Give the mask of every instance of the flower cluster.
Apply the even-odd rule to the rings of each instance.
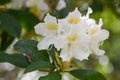
[[[106,52],[103,50],[99,49],[99,47],[103,41],[109,37],[109,32],[107,30],[101,29],[102,24],[102,19],[100,19],[98,24],[95,23],[97,22],[93,19],[89,18],[89,14],[92,13],[92,9],[90,8],[88,8],[87,14],[83,16],[82,15],[79,11],[77,7],[74,11],[69,13],[68,16],[63,19],[57,19],[53,16],[52,16],[48,13],[44,19],[44,22],[40,23],[35,26],[35,32],[38,34],[43,36],[44,38],[39,42],[37,46],[39,50],[48,49],[48,46],[49,48],[50,44],[54,44],[55,48],[56,46],[57,50],[60,50],[61,48],[61,53],[59,57],[64,61],[69,61],[73,58],[77,59],[81,61],[88,58],[91,53],[95,53],[97,55],[102,55]]]

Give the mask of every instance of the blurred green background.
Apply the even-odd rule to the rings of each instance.
[[[79,64],[75,64],[83,68],[90,68],[95,69],[101,72],[106,76],[108,80],[120,80],[120,0],[65,0],[65,2],[66,6],[58,11],[57,8],[56,8],[58,4],[59,0],[33,0],[34,4],[29,3],[29,0],[0,0],[0,51],[7,51],[7,50],[12,43],[16,38],[16,37],[20,39],[38,39],[38,34],[37,36],[34,32],[34,26],[43,20],[44,16],[49,12],[52,15],[57,17],[58,18],[62,18],[66,17],[69,12],[72,11],[77,7],[83,15],[85,15],[88,7],[90,7],[93,9],[93,13],[89,16],[97,21],[95,22],[98,23],[99,18],[102,18],[103,20],[103,26],[102,28],[106,29],[110,32],[110,36],[109,39],[107,39],[101,47],[103,49],[106,51],[105,56],[95,57],[97,56],[91,55],[89,58],[89,60],[86,60],[82,62],[79,62]],[[12,77],[16,77],[17,70],[19,70],[20,69],[16,68],[11,71],[3,70],[5,71],[0,71],[0,80],[15,80],[12,78],[4,78],[7,77],[11,77],[7,75],[13,73],[16,73],[12,75]],[[59,7],[62,5],[58,6]],[[7,52],[10,53],[12,52]]]

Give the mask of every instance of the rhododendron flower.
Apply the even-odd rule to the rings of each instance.
[[[35,32],[38,34],[43,36],[44,38],[42,41],[41,40],[37,46],[39,50],[46,49],[48,48],[50,44],[52,44],[56,42],[57,32],[58,34],[58,29],[59,25],[57,23],[57,19],[54,17],[48,14],[47,15],[45,18],[43,23],[39,23],[39,24],[35,26]]]
[[[101,29],[101,27],[103,23],[102,22],[102,18],[101,20],[100,18],[99,23],[98,25],[95,24],[91,25],[90,32],[90,37],[91,35],[90,39],[91,37],[90,42],[90,47],[95,54],[98,55],[102,55],[106,52],[103,50],[99,49],[100,43],[101,43],[109,37],[109,32],[107,30]]]
[[[98,25],[97,23],[96,25],[96,21],[93,19],[89,18],[89,14],[92,13],[92,9],[90,8],[88,8],[87,14],[83,16],[81,14],[78,9],[77,7],[74,11],[69,13],[68,16],[63,19],[58,19],[58,20],[54,17],[50,16],[49,14],[45,17],[44,21],[45,21],[44,23],[40,23],[36,26],[35,27],[35,31],[36,33],[44,36],[43,40],[39,42],[38,46],[37,46],[39,50],[44,49],[48,49],[48,47],[50,44],[54,44],[57,49],[60,50],[61,48],[61,52],[59,57],[61,57],[63,61],[68,61],[68,62],[73,58],[80,60],[88,59],[89,55],[93,52],[97,55],[102,55],[104,54],[104,50],[99,49],[100,43],[102,42],[109,37],[109,32],[107,30],[101,29],[102,23],[103,25],[101,18]]]

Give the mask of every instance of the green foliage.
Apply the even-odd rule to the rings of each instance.
[[[0,62],[8,62],[16,66],[24,68],[28,66],[29,64],[29,62],[28,62],[26,57],[24,55],[17,53],[13,54],[9,54],[2,52],[0,52]]]
[[[63,9],[62,9],[58,11],[57,9],[56,11],[49,13],[54,16],[55,16],[60,19],[61,18],[63,18],[67,16],[69,11],[69,8],[67,7]]]
[[[50,56],[53,61],[53,64],[55,64],[56,68],[61,66],[61,62],[59,56],[59,55],[61,51],[57,51],[57,50],[52,43],[49,47],[49,48],[48,52]]]
[[[31,13],[27,11],[19,10],[9,10],[6,12],[14,16],[19,22],[22,26],[23,27],[29,30],[33,30],[35,25],[39,23],[40,21],[36,16]]]
[[[0,5],[3,5],[10,2],[12,0],[0,0]]]
[[[47,50],[40,50],[37,56],[39,56],[37,57],[41,60],[49,61],[50,63],[49,55]]]
[[[104,76],[100,73],[94,70],[86,70],[76,69],[78,70],[73,70],[69,72],[75,77],[81,80],[106,80]]]
[[[102,0],[93,0],[92,3],[91,8],[92,8],[94,12],[101,11],[103,10],[103,5]]]
[[[0,24],[5,31],[10,35],[14,37],[20,37],[21,33],[21,27],[18,21],[12,16],[8,14],[4,13],[0,13]]]
[[[14,47],[15,47],[15,49],[22,52],[26,54],[29,53],[30,54],[34,54],[39,53],[37,49],[37,44],[38,42],[33,40],[29,40],[27,39],[25,40],[20,40],[16,43]]]
[[[37,70],[48,71],[52,68],[54,67],[51,63],[44,61],[37,61],[33,63],[28,66],[25,71],[26,73],[29,72]]]
[[[28,55],[29,58],[33,61],[42,60],[49,61],[49,57],[47,51],[46,50],[38,51],[37,46],[38,42],[34,40],[30,40],[26,39],[25,40],[21,40],[16,43],[14,47],[15,49],[27,55]]]
[[[50,56],[51,56],[54,61],[56,61],[56,57],[55,54],[58,55],[58,52],[56,48],[55,49],[54,45],[50,45],[49,48],[49,50],[48,51]],[[55,53],[56,51],[57,53]]]
[[[1,38],[2,38],[0,48],[1,52],[2,51],[6,50],[9,45],[11,44],[14,39],[15,38],[9,35],[9,34],[4,31],[3,33],[2,31]]]
[[[52,72],[46,76],[43,76],[38,79],[40,80],[62,80],[62,77],[59,72]]]

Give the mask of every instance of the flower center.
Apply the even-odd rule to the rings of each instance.
[[[99,30],[96,28],[92,28],[90,32],[91,35],[93,35]]]
[[[80,20],[79,17],[74,16],[72,17],[67,21],[71,24],[78,24]]]
[[[58,29],[58,25],[55,23],[48,23],[46,27],[48,30],[55,31]]]
[[[77,40],[77,38],[78,38],[76,34],[71,34],[73,35],[69,35],[68,34],[67,39],[69,42],[73,42]]]

